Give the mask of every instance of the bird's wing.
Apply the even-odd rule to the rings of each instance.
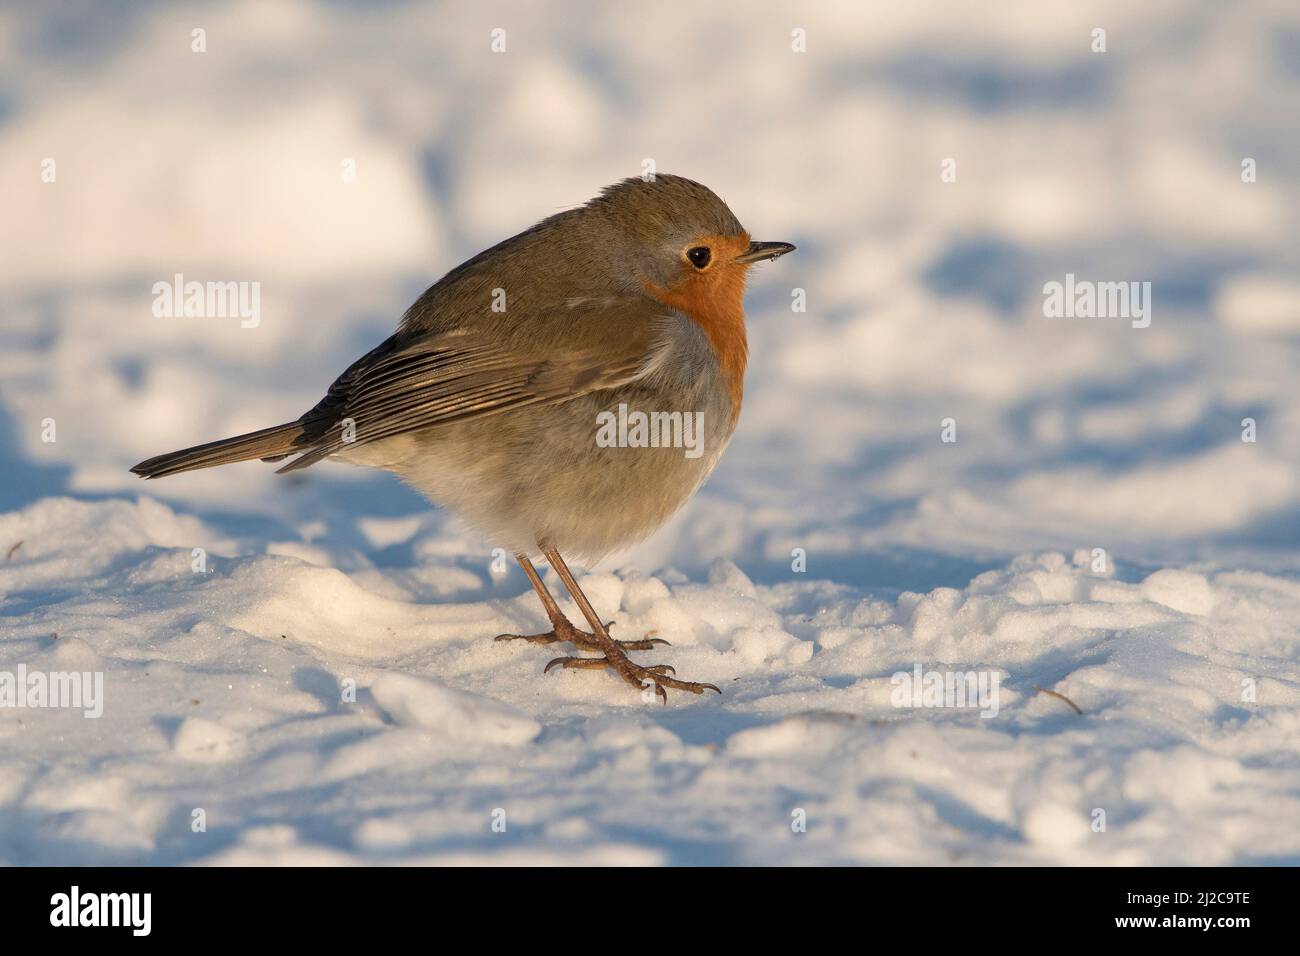
[[[353,364],[331,386],[326,396],[299,420],[304,432],[296,442],[305,453],[278,470],[283,473],[305,467],[342,450],[409,432],[485,416],[528,405],[560,403],[590,392],[629,383],[651,372],[663,347],[662,306],[649,300],[612,299],[596,304],[577,302],[559,306],[571,315],[553,314],[530,335],[515,327],[510,336],[493,336],[485,329],[459,329],[404,336],[399,333]]]

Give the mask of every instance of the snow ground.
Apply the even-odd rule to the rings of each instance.
[[[0,672],[102,672],[104,712],[0,707],[0,863],[1300,863],[1300,287],[1294,224],[1300,216],[1300,14],[1289,4],[1030,4],[994,12],[985,4],[659,4],[650,23],[636,5],[575,4],[565,16],[523,4],[361,5],[296,1],[0,10],[0,187],[7,219],[0,278]],[[297,416],[350,360],[383,338],[414,294],[463,257],[629,173],[647,158],[716,187],[757,237],[795,241],[800,252],[758,270],[750,301],[752,359],[741,429],[711,483],[667,529],[582,579],[623,638],[656,630],[674,645],[638,656],[723,687],[723,697],[643,699],[606,673],[540,673],[554,648],[493,643],[495,633],[541,629],[541,611],[518,570],[494,573],[492,547],[387,477],[328,464],[289,481],[252,464],[142,484],[125,470],[144,456]],[[1153,283],[1152,324],[1043,317],[1041,287],[1067,274]],[[175,275],[262,283],[262,320],[154,318],[151,287]],[[997,710],[894,707],[894,676],[915,669],[998,677]],[[1108,52],[1089,51],[1093,27],[1107,29]],[[792,28],[807,29],[808,53],[790,51]],[[507,29],[507,53],[489,52],[494,27]],[[190,52],[193,28],[207,30],[208,52]],[[957,158],[957,183],[940,182],[944,158]],[[1257,160],[1258,182],[1241,182],[1242,158]],[[793,288],[806,289],[807,313],[790,311]],[[56,159],[57,181],[40,181],[42,159]]]

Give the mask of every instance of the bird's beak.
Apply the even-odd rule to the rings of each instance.
[[[766,259],[773,260],[792,251],[796,248],[793,244],[785,242],[751,242],[747,251],[736,258],[735,262],[744,263],[751,263]]]

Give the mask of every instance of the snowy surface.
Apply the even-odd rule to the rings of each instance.
[[[0,10],[0,186],[6,222],[0,266],[0,672],[102,672],[105,712],[0,707],[0,863],[1300,863],[1300,189],[1300,14],[1293,4],[1039,3],[998,14],[986,4],[741,3],[577,4],[564,16],[525,4],[356,5],[300,2]],[[353,358],[385,337],[415,293],[460,259],[628,174],[646,159],[715,187],[757,237],[795,241],[799,253],[757,269],[749,298],[752,358],[740,430],[711,483],[661,534],[585,575],[587,594],[625,640],[655,631],[674,646],[636,655],[723,688],[723,697],[671,694],[666,707],[602,672],[540,673],[559,649],[491,640],[545,625],[520,571],[494,572],[492,546],[385,475],[328,464],[287,480],[254,463],[143,484],[125,470],[147,455],[296,417]],[[1153,324],[1043,317],[1041,286],[1065,276],[1153,282]],[[261,282],[262,321],[153,317],[151,287],[173,277]],[[893,675],[916,669],[997,675],[998,710],[895,707]],[[808,53],[791,52],[793,28],[806,28]],[[1090,52],[1096,26],[1107,29],[1107,53]],[[191,53],[193,28],[206,29],[207,53]],[[1258,181],[1242,183],[1243,158],[1257,160]],[[507,52],[490,52],[495,27],[506,29]],[[42,159],[56,159],[57,181],[41,182]]]

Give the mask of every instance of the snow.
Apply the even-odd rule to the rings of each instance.
[[[456,691],[440,684],[390,672],[376,679],[370,689],[378,706],[389,719],[397,725],[418,727],[439,738],[472,743],[518,746],[534,740],[543,729],[540,724],[513,708],[480,696]]]
[[[184,720],[176,732],[173,746],[176,754],[183,759],[198,762],[222,762],[236,758],[240,755],[243,745],[243,735],[211,720],[197,717],[191,717]]]
[[[99,864],[1212,864],[1300,862],[1300,351],[1296,245],[1300,14],[1286,5],[1040,4],[1000,17],[981,4],[661,4],[652,30],[633,8],[590,3],[565,16],[513,4],[360,6],[244,3],[0,14],[0,184],[9,223],[0,266],[0,700],[6,673],[103,674],[103,716],[72,707],[0,706],[0,864]],[[483,540],[385,475],[328,464],[287,479],[253,463],[142,484],[126,468],[151,454],[296,417],[353,358],[385,337],[415,293],[458,260],[628,174],[645,158],[716,187],[758,238],[794,241],[799,252],[756,269],[749,299],[752,356],[740,429],[712,481],[660,534],[580,576],[589,597],[623,640],[655,635],[673,643],[634,656],[722,688],[723,696],[637,693],[611,673],[541,669],[566,648],[491,639],[547,628],[523,574]],[[1151,281],[1152,324],[1044,317],[1042,286],[1068,274],[1095,281]],[[261,320],[155,317],[150,288],[174,277],[261,283]],[[924,675],[996,685],[996,708],[933,706]],[[572,621],[582,620],[552,572],[545,575]],[[790,52],[792,28],[807,29],[808,53]],[[208,53],[189,52],[194,27],[207,29]],[[1107,28],[1108,53],[1088,48],[1096,25]],[[494,27],[507,29],[507,53],[489,52]],[[1258,182],[1241,182],[1242,158],[1258,160]],[[958,182],[940,182],[944,158],[957,158]],[[45,157],[57,160],[57,182],[40,182]],[[896,703],[919,672],[911,707]]]

